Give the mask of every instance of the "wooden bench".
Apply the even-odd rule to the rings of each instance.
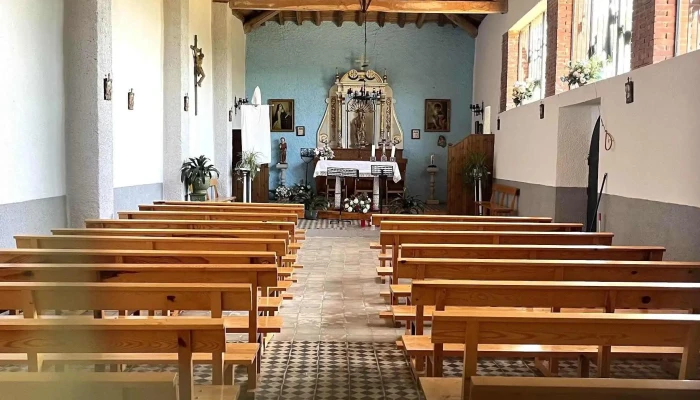
[[[5,282],[0,284],[0,308],[24,310],[24,318],[34,318],[44,310],[90,310],[94,311],[135,309],[151,311],[162,310],[199,310],[210,311],[212,318],[222,318],[222,311],[248,311],[248,316],[223,317],[224,327],[227,332],[248,334],[249,344],[227,343],[225,353],[198,355],[195,361],[217,365],[226,364],[231,375],[227,377],[227,382],[232,382],[233,364],[240,364],[248,366],[251,387],[255,388],[261,333],[281,332],[281,317],[260,317],[253,310],[257,310],[257,295],[252,297],[251,284],[174,283],[94,282]],[[70,356],[57,355],[43,357],[44,364],[73,362],[90,363],[105,362],[115,364],[161,363],[176,362],[177,358],[173,354],[169,356],[145,354],[98,354],[92,355],[79,354]],[[213,384],[223,384],[222,368],[213,368]],[[30,355],[28,359],[31,371],[34,364]],[[41,370],[41,364],[36,369]]]
[[[624,399],[647,400],[694,400],[700,397],[700,382],[688,381],[625,379],[571,378],[512,377],[490,376],[473,376],[470,381],[469,400],[517,399],[522,400],[556,399],[579,400],[617,400]],[[421,386],[425,394],[426,400],[460,400],[462,396],[462,382],[460,378],[426,378],[420,378]]]
[[[265,222],[269,221],[292,222],[296,224],[299,221],[297,215],[288,213],[281,214],[252,212],[248,213],[243,212],[239,213],[231,212],[201,212],[189,211],[185,212],[167,211],[126,211],[124,212],[118,212],[119,219],[136,219],[159,220],[205,220],[209,221],[213,220],[232,221],[258,221]]]
[[[687,313],[688,309],[700,314],[700,283],[614,282],[588,282],[485,280],[435,280],[431,281],[415,281],[412,286],[411,306],[393,306],[404,318],[414,323],[414,336],[406,335],[402,337],[405,349],[409,355],[421,358],[417,353],[423,353],[426,347],[430,348],[430,338],[424,335],[424,321],[431,319],[435,311],[443,311],[448,307],[467,307],[534,308],[541,312],[550,309],[555,311],[582,312],[591,311],[612,313],[618,310],[674,310]],[[501,352],[500,357],[521,356],[522,346],[501,346],[497,349],[491,349],[491,354]],[[442,345],[438,344],[435,348],[433,371],[435,376],[442,376]],[[609,377],[609,359],[599,360],[599,370],[602,377]],[[550,351],[542,351],[542,355],[549,355],[564,351],[567,355],[576,351],[569,348],[557,348]],[[528,354],[538,351],[526,348]],[[700,262],[694,265],[700,270]],[[581,373],[587,375],[587,367]],[[423,366],[419,363],[418,368]]]
[[[193,353],[224,353],[226,348],[226,342],[223,319],[213,318],[192,319],[188,318],[175,318],[155,320],[114,319],[94,320],[82,318],[59,318],[55,319],[30,319],[4,320],[0,327],[0,353],[25,353],[29,354],[58,353],[177,353],[178,366],[179,400],[192,400],[194,391],[193,378]],[[30,370],[37,370],[39,366],[30,364]]]
[[[581,232],[583,229],[583,225],[579,223],[540,223],[518,222],[460,222],[438,221],[383,221],[380,226],[380,230],[409,230],[454,231],[527,231],[550,232]]]
[[[396,275],[396,265],[399,254],[399,246],[406,244],[479,244],[514,245],[522,244],[541,245],[612,245],[613,233],[565,232],[530,232],[516,231],[512,232],[502,231],[402,231],[395,230],[391,231],[384,230],[380,231],[380,245],[391,246],[392,250],[392,276]]]
[[[40,373],[20,372],[1,372],[0,377],[0,390],[3,400],[90,400],[98,398],[102,400],[177,400],[177,374],[170,372],[127,372],[116,374],[111,374],[88,372],[57,373],[51,372]],[[236,395],[239,387],[232,387],[233,391],[230,395]],[[196,393],[202,386],[195,386]]]
[[[485,211],[485,215],[503,216],[508,215],[515,215],[519,196],[520,194],[520,189],[505,185],[497,184],[493,184],[490,201],[485,201],[475,202],[475,211],[478,215],[480,206]]]
[[[194,251],[158,250],[74,249],[14,249],[12,250],[0,250],[0,263],[128,263],[146,263],[157,264],[170,263],[193,264],[277,264],[276,255],[271,252],[243,251]]]
[[[207,230],[185,229],[116,229],[82,228],[77,229],[65,228],[51,229],[52,234],[63,236],[67,235],[88,236],[133,236],[156,237],[203,237],[226,238],[244,238],[273,239],[284,240],[289,247],[290,241],[289,232],[278,230]]]
[[[241,208],[252,207],[277,208],[304,209],[304,205],[295,203],[252,203],[232,202],[212,201],[204,203],[199,202],[181,201],[157,200],[152,203],[160,206],[160,204],[173,205],[197,205],[201,204],[223,206],[235,208],[237,207]]]
[[[452,222],[511,222],[518,223],[522,222],[547,223],[552,223],[552,218],[548,217],[528,217],[506,216],[483,216],[461,215],[437,215],[421,214],[417,215],[411,214],[372,214],[372,224],[379,227],[382,221],[429,221]]]
[[[462,379],[462,399],[468,399],[471,377],[476,376],[479,345],[531,345],[616,346],[667,346],[683,348],[679,377],[680,380],[696,378],[700,352],[700,315],[620,314],[578,314],[464,311],[440,311],[434,313],[431,339],[434,344],[463,344],[465,348],[464,357],[464,371]]]
[[[304,209],[294,208],[268,207],[258,207],[254,206],[242,207],[233,207],[224,205],[222,206],[209,203],[207,204],[170,205],[138,205],[139,211],[165,211],[188,212],[224,212],[247,213],[285,214],[296,214],[298,218],[304,218]]]

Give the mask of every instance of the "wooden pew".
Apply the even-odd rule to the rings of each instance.
[[[87,236],[132,236],[155,237],[202,237],[225,238],[267,239],[273,239],[284,240],[288,247],[290,243],[289,232],[280,230],[210,230],[188,229],[115,229],[81,228],[77,229],[69,228],[51,229],[52,234],[62,236],[68,235]]]
[[[145,263],[158,264],[169,263],[192,264],[271,264],[276,265],[276,256],[272,252],[234,251],[229,252],[219,251],[136,250],[70,249],[20,249],[6,250],[2,249],[0,253],[0,263],[128,263]]]
[[[85,372],[57,373],[51,372],[38,373],[23,372],[1,372],[0,377],[0,390],[3,400],[92,400],[98,398],[102,400],[177,400],[177,374],[170,372],[127,372],[116,374]],[[236,395],[239,387],[230,387],[235,390],[230,395]],[[203,386],[195,386],[196,393]]]
[[[575,314],[478,311],[441,311],[434,314],[431,340],[435,344],[465,344],[464,371],[462,379],[462,399],[468,399],[471,378],[476,375],[479,345],[525,345],[536,343],[543,345],[604,346],[670,346],[683,348],[679,379],[694,379],[697,374],[698,359],[700,358],[700,315],[618,314]],[[426,394],[427,398],[435,399],[434,394]]]
[[[235,208],[237,207],[244,208],[253,206],[254,207],[277,208],[304,209],[304,205],[295,203],[253,203],[231,202],[214,201],[204,202],[179,201],[161,200],[157,200],[152,203],[158,205],[164,204],[167,205],[208,205],[225,206]]]
[[[247,333],[249,340],[248,344],[232,343],[227,345],[224,353],[197,355],[196,362],[213,363],[213,383],[219,385],[223,383],[222,363],[226,364],[231,374],[233,363],[248,366],[251,387],[255,387],[257,372],[256,360],[259,356],[261,333],[279,332],[282,323],[280,317],[258,317],[257,311],[257,295],[252,297],[251,284],[174,283],[94,282],[5,282],[0,285],[0,308],[23,309],[25,318],[34,318],[44,310],[89,310],[96,311],[134,309],[151,311],[176,309],[210,311],[212,318],[222,318],[222,311],[248,311],[248,316],[223,317],[226,332]],[[78,354],[70,356],[57,355],[44,357],[44,363],[57,363],[62,364],[66,362],[128,364],[177,362],[177,357],[148,354],[122,354],[118,355],[102,354],[89,355]],[[28,358],[30,369],[34,366],[31,354]],[[232,383],[232,374],[227,381]]]
[[[399,255],[399,246],[406,244],[479,244],[512,245],[524,244],[539,245],[612,245],[613,233],[565,232],[530,232],[516,231],[512,232],[504,231],[402,231],[395,230],[391,231],[381,230],[380,235],[380,245],[392,247],[392,276],[396,276],[396,266]]]
[[[578,400],[619,400],[623,399],[646,400],[694,400],[700,397],[700,382],[696,381],[624,379],[574,378],[507,377],[494,376],[472,376],[468,395],[470,400],[514,399],[525,400],[557,399]],[[460,400],[462,396],[462,383],[460,378],[421,378],[420,383],[426,395],[426,400]]]
[[[411,306],[398,306],[406,319],[414,321],[415,334],[401,337],[408,355],[416,356],[430,347],[430,337],[424,336],[424,321],[430,319],[434,311],[443,311],[448,307],[481,307],[534,308],[540,311],[568,309],[591,309],[611,313],[617,310],[673,310],[685,312],[689,309],[700,314],[700,283],[615,282],[553,281],[469,280],[433,280],[429,281],[415,281],[412,286]],[[494,357],[522,357],[523,350],[530,355],[538,351],[518,346],[503,346],[489,350]],[[439,343],[434,349],[434,376],[442,376],[443,347]],[[609,348],[604,358],[598,357],[600,376],[609,377]],[[556,356],[559,351],[567,356],[576,351],[566,347],[562,349],[551,349],[541,351],[541,355]],[[585,353],[591,353],[598,349],[578,349]],[[460,348],[452,348],[452,352],[458,352]],[[694,265],[700,271],[700,262]],[[647,349],[641,349],[642,354]]]
[[[372,224],[379,227],[382,221],[431,221],[454,222],[523,222],[546,223],[551,223],[553,218],[545,217],[528,217],[506,216],[482,216],[460,215],[437,215],[421,214],[417,215],[409,214],[373,214],[372,219]]]
[[[139,205],[139,211],[165,211],[188,212],[224,212],[247,213],[285,214],[296,214],[298,218],[304,218],[304,210],[303,208],[261,207],[254,206],[240,207],[234,207],[223,205],[221,206],[211,203],[206,204],[168,205]]]
[[[226,345],[223,319],[211,318],[191,319],[187,318],[153,319],[117,319],[91,320],[83,318],[59,318],[55,319],[30,319],[4,320],[0,327],[0,353],[27,353],[31,354],[50,353],[178,353],[178,368],[179,396],[180,400],[192,400],[194,391],[193,378],[193,353],[224,353]],[[30,366],[30,370],[36,370],[38,366]]]
[[[181,237],[156,237],[122,236],[48,236],[18,235],[15,238],[17,249],[114,249],[137,250],[180,250],[203,251],[253,251],[272,252],[276,254],[278,267],[283,267],[282,258],[287,255],[286,241],[280,239],[238,238]],[[292,260],[288,258],[288,262],[290,269]]]
[[[537,223],[515,222],[459,222],[437,221],[390,221],[383,221],[380,226],[380,230],[422,230],[445,231],[526,231],[549,232],[581,232],[583,229],[583,224],[577,223]]]
[[[123,212],[118,212],[119,219],[137,219],[160,220],[205,220],[210,221],[215,220],[228,221],[260,221],[265,222],[269,221],[292,222],[296,224],[298,222],[298,218],[296,214],[287,213],[282,214],[251,212],[242,212],[238,213],[234,212],[199,212],[189,211],[185,212],[169,211],[125,211]]]

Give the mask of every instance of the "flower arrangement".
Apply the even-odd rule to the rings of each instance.
[[[291,196],[291,189],[285,186],[281,185],[279,185],[275,190],[275,198],[279,201],[288,200]]]
[[[345,198],[343,204],[343,211],[351,212],[364,213],[368,213],[371,207],[371,200],[366,194],[362,193],[361,194],[350,196],[349,198]]]
[[[316,148],[315,151],[315,155],[319,158],[323,160],[329,159],[329,160],[334,158],[334,154],[333,150],[326,145],[322,147]]]
[[[517,81],[514,85],[512,93],[512,97],[513,101],[516,106],[520,106],[524,101],[531,98],[533,94],[534,89],[537,84],[535,81],[529,80],[524,81]]]
[[[571,87],[575,85],[580,87],[590,82],[600,79],[603,66],[603,61],[595,55],[588,60],[582,61],[578,61],[573,64],[570,60],[567,64],[569,70],[568,74],[560,78],[562,82],[567,83]]]

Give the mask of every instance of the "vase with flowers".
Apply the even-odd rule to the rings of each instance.
[[[515,105],[519,106],[523,104],[525,100],[529,99],[533,96],[533,92],[537,82],[530,80],[520,81],[515,82],[512,93],[512,98]]]
[[[334,158],[334,153],[332,149],[326,145],[323,146],[315,149],[315,155],[321,160],[330,160]]]
[[[603,61],[595,55],[588,60],[574,62],[573,64],[570,60],[567,64],[569,70],[568,74],[560,78],[562,82],[567,83],[570,88],[583,86],[589,83],[600,79],[601,77],[603,66]]]

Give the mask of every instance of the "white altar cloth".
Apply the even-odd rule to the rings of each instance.
[[[387,162],[355,161],[330,160],[319,160],[316,165],[313,177],[323,176],[327,176],[327,170],[329,167],[334,168],[347,168],[358,169],[360,177],[372,177],[371,170],[372,165],[392,166],[394,171],[393,180],[394,182],[398,182],[402,179],[397,162]]]
[[[342,168],[348,168],[357,169],[360,177],[374,177],[373,182],[372,209],[376,211],[379,210],[379,178],[371,174],[371,165],[393,166],[393,181],[398,182],[402,179],[397,162],[383,162],[359,161],[323,160],[319,160],[316,165],[313,177],[323,176],[327,176],[327,170],[329,167]],[[335,183],[335,194],[334,198],[335,208],[341,208],[341,179],[336,176]]]

